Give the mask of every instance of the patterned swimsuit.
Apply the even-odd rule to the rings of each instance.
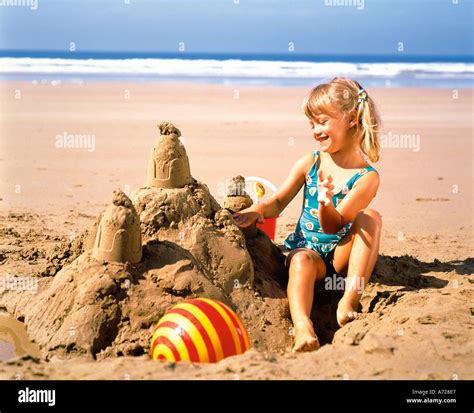
[[[304,198],[302,212],[294,232],[289,235],[284,242],[284,245],[291,250],[298,248],[306,248],[314,250],[323,258],[327,258],[329,254],[333,251],[339,242],[350,229],[352,222],[348,223],[335,234],[328,234],[324,233],[320,225],[318,217],[318,193],[317,184],[318,178],[317,174],[319,165],[319,151],[314,151],[314,163],[306,178],[304,193]],[[343,189],[333,196],[332,201],[335,208],[342,201],[352,188],[356,181],[369,172],[372,171],[378,172],[372,166],[368,166],[360,170],[347,182]]]

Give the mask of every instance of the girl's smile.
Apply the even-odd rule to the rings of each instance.
[[[315,136],[315,138],[318,142],[322,143],[328,140],[330,138],[327,136]]]
[[[326,151],[331,147],[341,145],[337,145],[338,142],[342,143],[342,136],[346,129],[344,124],[341,119],[327,115],[328,114],[323,114],[316,116],[315,120],[310,120],[310,126],[313,132],[313,136],[315,140],[321,144],[321,150]]]

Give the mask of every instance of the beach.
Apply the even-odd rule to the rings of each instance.
[[[256,378],[314,378],[473,379],[469,365],[474,353],[472,341],[473,287],[472,97],[472,89],[387,88],[367,89],[378,105],[383,123],[381,161],[373,165],[380,173],[381,185],[370,207],[382,214],[383,225],[378,275],[363,301],[364,317],[339,330],[332,341],[314,353],[294,355],[283,349],[276,354],[254,350],[214,365],[181,365],[171,372],[165,363],[155,364],[145,356],[107,359],[99,362],[71,359],[63,361],[35,363],[25,358],[0,364],[0,378],[12,378],[20,371],[24,378],[120,378],[126,374],[138,378]],[[172,122],[181,130],[193,177],[205,184],[218,203],[222,204],[227,182],[237,175],[263,178],[279,188],[294,162],[306,153],[318,149],[300,107],[308,87],[241,86],[198,83],[122,82],[53,83],[49,82],[1,81],[0,86],[1,118],[0,181],[0,267],[2,275],[28,277],[45,269],[49,250],[62,241],[73,239],[91,226],[110,201],[113,189],[120,188],[128,195],[144,184],[151,145],[159,133],[157,125],[164,121]],[[278,219],[275,243],[280,244],[296,225],[301,209],[302,195],[302,190]],[[103,363],[104,368],[90,369],[90,363]]]

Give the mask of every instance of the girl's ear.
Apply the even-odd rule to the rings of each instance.
[[[348,113],[348,117],[349,127],[351,127],[351,128],[357,125],[357,114],[355,108]]]

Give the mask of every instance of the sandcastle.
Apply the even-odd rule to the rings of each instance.
[[[99,260],[136,263],[140,261],[142,257],[142,250],[140,226],[139,218],[131,201],[121,190],[115,190],[112,204],[106,209],[101,218],[97,231],[93,248],[92,256]]]
[[[227,189],[227,193],[223,204],[224,208],[228,209],[232,212],[238,212],[246,208],[250,207],[253,203],[251,198],[246,191],[246,186],[245,179],[242,175],[238,175],[231,180],[229,185]]]
[[[239,175],[233,178],[230,183],[227,189],[227,194],[224,200],[223,204],[224,208],[228,210],[232,213],[239,212],[251,206],[253,202],[251,198],[246,191],[246,187],[245,178]],[[246,237],[254,237],[257,235],[257,231],[256,222],[250,226],[242,229],[242,230]]]
[[[149,164],[146,185],[151,187],[164,188],[181,188],[192,181],[188,157],[184,146],[179,139],[181,133],[175,126],[168,122],[165,122],[159,125],[160,132],[160,136],[154,143]]]
[[[283,255],[261,230],[252,238],[246,238],[233,219],[230,211],[220,206],[210,193],[208,187],[192,177],[185,148],[179,140],[180,132],[174,125],[166,122],[159,125],[160,135],[153,147],[145,186],[137,189],[129,198],[120,190],[114,191],[112,201],[89,231],[80,236],[83,241],[81,254],[51,277],[42,277],[40,291],[34,295],[23,291],[8,291],[0,296],[0,304],[15,318],[24,318],[29,336],[39,345],[45,357],[83,355],[100,359],[112,356],[144,354],[148,352],[152,328],[168,308],[186,298],[202,297],[213,298],[223,302],[236,311],[243,320],[252,338],[252,346],[264,350],[280,350],[287,347],[291,338],[288,333],[290,325],[286,297],[279,275],[284,272]],[[248,194],[240,202],[235,194],[234,206],[241,208],[248,203]]]

